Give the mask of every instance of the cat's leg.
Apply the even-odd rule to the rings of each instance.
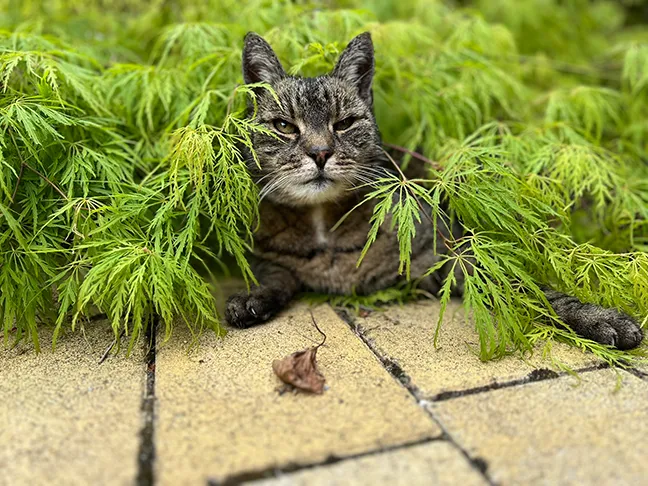
[[[575,297],[551,290],[544,290],[547,299],[560,319],[580,336],[603,344],[607,344],[622,350],[632,349],[638,346],[644,337],[641,329],[633,318],[617,310],[582,302]]]
[[[230,296],[227,302],[225,316],[228,323],[234,327],[247,328],[266,321],[283,309],[291,300],[300,287],[299,281],[287,270],[277,265],[264,261],[256,263],[254,270],[260,286],[251,287],[250,292],[242,292]]]

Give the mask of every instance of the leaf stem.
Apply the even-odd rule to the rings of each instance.
[[[34,168],[28,164],[27,163],[23,163],[23,165],[40,177],[42,179],[58,192],[65,200],[69,200],[68,196],[54,183],[47,177]]]
[[[21,168],[14,192],[11,199],[12,205],[18,190],[18,187],[22,179],[23,172],[25,167],[29,169],[52,187],[67,201],[69,199],[65,193],[55,184],[47,177],[36,169],[27,163],[23,158],[19,148],[12,131],[9,130],[10,135],[13,143],[21,162]]]
[[[442,169],[439,163],[431,160],[419,153],[401,146],[389,143],[383,142],[383,145],[387,147],[407,154],[418,160],[430,165],[436,170],[441,171]]]
[[[320,329],[315,319],[311,308],[309,311],[311,316],[312,322],[314,326],[317,330],[323,337],[323,338],[322,342],[317,345],[316,349],[322,346],[323,346],[327,339],[327,335]]]
[[[18,190],[21,182],[24,171],[24,167],[25,167],[24,163],[21,163],[20,171],[18,176],[14,190],[10,199],[11,200],[11,204],[13,204],[17,195]]]
[[[450,244],[450,240],[442,233],[438,227],[427,213],[424,208],[422,204],[416,195],[411,189],[408,185],[409,181],[399,166],[395,161],[389,154],[388,152],[383,149],[383,151],[390,161],[394,166],[402,178],[405,183],[404,185],[409,193],[415,200],[425,218],[434,226],[436,227],[437,233],[441,238],[444,244],[449,251],[456,255],[456,253]],[[446,222],[441,218],[448,231],[451,236],[452,233]]]

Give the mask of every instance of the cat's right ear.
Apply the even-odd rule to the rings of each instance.
[[[371,104],[372,102],[372,93],[371,89],[374,72],[374,50],[370,32],[365,32],[355,37],[348,45],[342,53],[331,75],[343,79],[356,87],[360,95]]]
[[[245,36],[242,62],[244,82],[247,84],[263,82],[271,84],[285,77],[286,74],[279,60],[271,47],[262,37],[255,33],[250,32]]]

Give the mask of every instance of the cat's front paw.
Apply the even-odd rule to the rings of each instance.
[[[232,295],[227,301],[225,315],[226,320],[231,326],[239,328],[247,328],[266,321],[272,317],[282,309],[283,305],[282,300],[276,295],[266,289],[254,289],[250,293],[244,292]]]
[[[626,350],[638,347],[643,338],[643,333],[641,329],[634,319],[623,313],[613,309],[605,309],[605,312],[600,313],[595,322],[587,328],[587,336],[583,336],[603,344],[607,344],[622,350]]]

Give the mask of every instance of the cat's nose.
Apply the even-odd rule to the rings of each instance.
[[[323,169],[327,161],[333,153],[330,147],[326,146],[314,146],[309,149],[308,154],[314,160],[316,164],[319,169]]]

